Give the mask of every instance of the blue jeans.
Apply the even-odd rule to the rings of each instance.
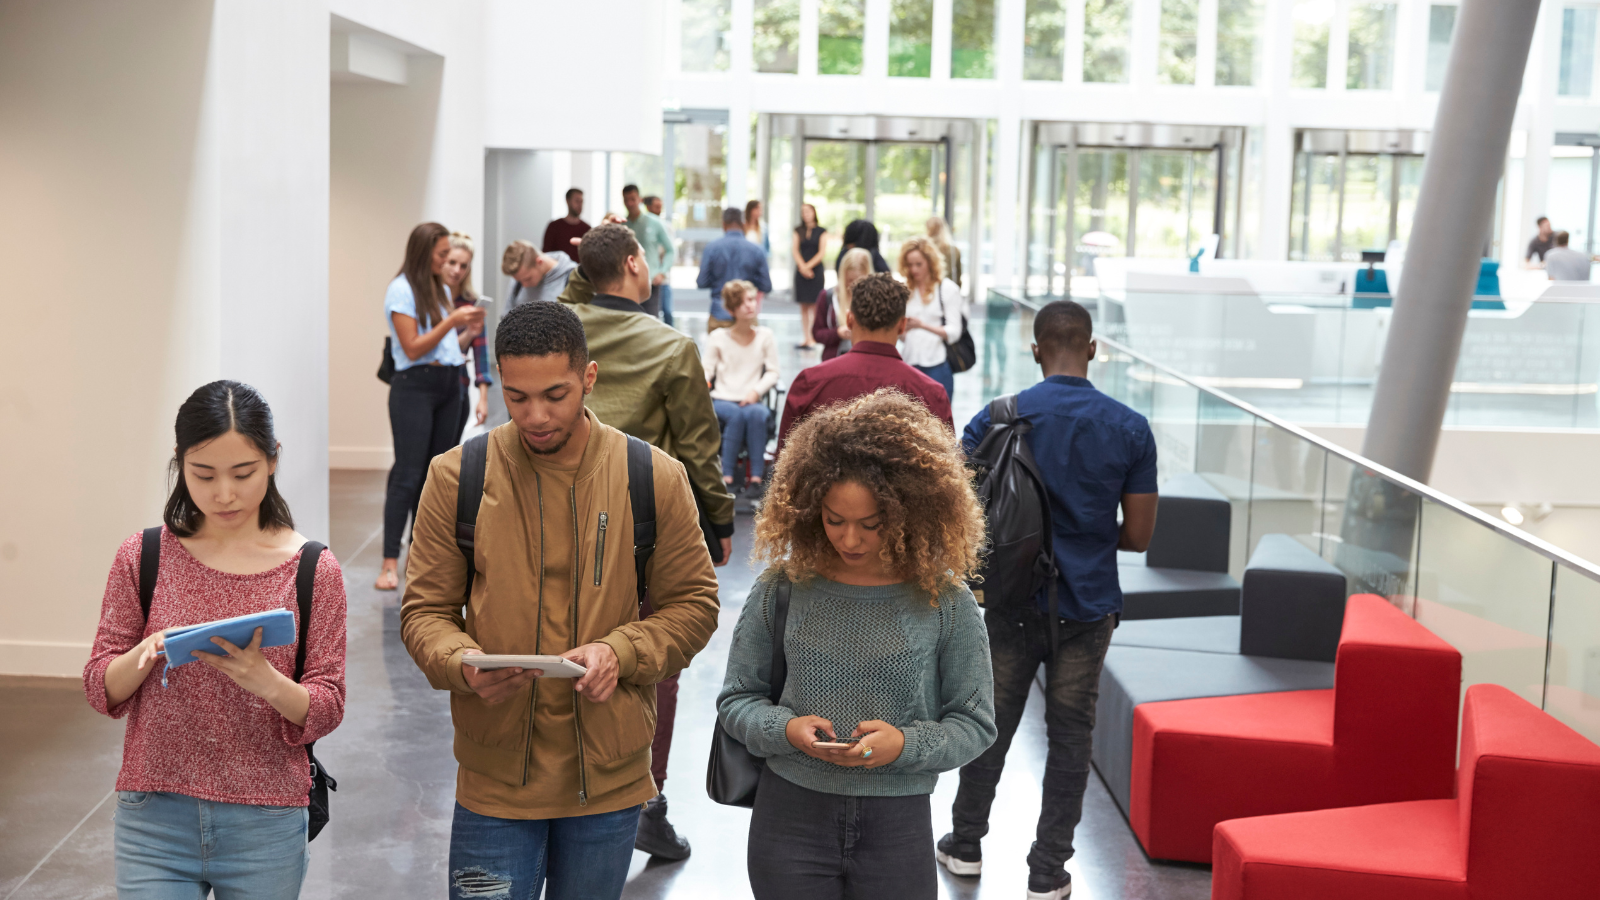
[[[476,814],[457,803],[455,808],[449,857],[450,900],[481,900],[485,898],[538,898],[543,887],[545,900],[604,900],[621,896],[633,852],[641,807],[635,806],[609,813],[542,820],[503,819]]]
[[[673,295],[670,283],[664,283],[658,287],[660,292],[660,311],[663,322],[668,325],[673,325]]]
[[[269,807],[206,801],[175,793],[118,791],[114,831],[117,893],[120,900],[202,900],[212,891],[217,900],[292,900],[299,897],[307,866],[307,807]]]
[[[953,378],[953,371],[947,361],[936,366],[931,367],[913,366],[917,369],[944,387],[948,399],[953,402],[954,383]]]
[[[749,454],[749,478],[762,479],[764,472],[764,453],[768,438],[769,410],[765,404],[758,402],[743,406],[733,401],[714,398],[714,408],[723,431],[721,452],[724,477],[732,478],[735,473],[735,464],[740,450],[747,450]]]

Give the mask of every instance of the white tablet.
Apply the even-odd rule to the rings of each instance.
[[[543,677],[552,678],[578,678],[587,672],[585,667],[570,660],[558,656],[548,655],[497,655],[469,654],[462,657],[463,664],[471,665],[481,670],[493,670],[509,668],[538,669],[543,671]]]

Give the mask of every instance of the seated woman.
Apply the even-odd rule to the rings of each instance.
[[[741,450],[749,451],[749,483],[754,488],[762,484],[770,411],[760,400],[780,381],[778,355],[773,330],[755,325],[759,309],[758,292],[749,281],[735,280],[723,285],[722,296],[724,307],[735,317],[733,326],[711,332],[707,337],[704,365],[716,413],[722,428],[722,463],[725,484],[733,485],[736,460]]]
[[[718,715],[729,734],[766,762],[756,796],[748,841],[747,867],[756,900],[829,900],[847,897],[935,898],[938,889],[929,802],[939,774],[973,761],[996,739],[992,674],[986,627],[965,581],[975,570],[985,525],[955,438],[921,403],[890,388],[814,413],[789,436],[756,524],[755,558],[769,565],[749,595],[733,636]],[[789,596],[783,643],[787,675],[778,705],[769,700],[775,604],[781,589]]]

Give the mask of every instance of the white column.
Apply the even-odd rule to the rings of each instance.
[[[1327,90],[1337,92],[1345,92],[1348,54],[1348,26],[1350,14],[1350,0],[1338,0],[1335,5],[1328,40],[1327,67]]]
[[[1263,132],[1262,165],[1262,182],[1260,186],[1259,235],[1255,258],[1283,260],[1288,256],[1291,197],[1293,187],[1293,129],[1290,118],[1291,104],[1288,87],[1292,63],[1292,4],[1288,2],[1265,3],[1263,81],[1268,94]]]
[[[864,20],[863,75],[868,78],[883,78],[887,76],[887,48],[889,33],[889,0],[865,0]]]
[[[1541,9],[1524,80],[1521,104],[1527,125],[1523,175],[1521,214],[1515,230],[1504,235],[1504,254],[1521,262],[1528,241],[1535,231],[1534,220],[1547,214],[1549,175],[1555,128],[1554,118],[1559,74],[1559,61],[1562,24],[1560,6],[1546,6]]]
[[[1158,48],[1160,29],[1160,0],[1132,0],[1132,14],[1128,81],[1134,88],[1144,88],[1156,83]]]
[[[951,70],[952,24],[953,0],[933,0],[932,13],[931,58],[931,77],[936,80],[950,79]]]
[[[819,15],[818,0],[801,0],[799,14],[798,74],[803,77],[817,75],[818,57]]]
[[[1085,31],[1085,0],[1066,0],[1066,26],[1064,64],[1064,81],[1068,84],[1081,84],[1083,75]]]
[[[748,183],[751,165],[752,137],[751,109],[748,90],[735,90],[729,105],[727,165],[728,205],[741,207],[755,195]]]
[[[1209,88],[1215,85],[1218,0],[1199,0],[1196,63],[1196,79],[1195,83],[1198,88]]]

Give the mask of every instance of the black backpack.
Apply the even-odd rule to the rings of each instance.
[[[313,598],[315,572],[325,545],[309,540],[303,547],[296,575],[296,592],[298,611],[298,637],[294,675],[294,680],[299,683],[304,673],[307,638]],[[308,820],[307,841],[313,841],[330,819],[328,792],[337,790],[337,783],[315,756],[313,742],[305,746],[313,784],[308,795]],[[148,620],[159,571],[162,525],[143,530],[139,577],[139,596],[144,618]]]
[[[989,404],[990,428],[969,458],[978,497],[985,509],[989,535],[979,569],[981,580],[973,590],[987,610],[1033,610],[1033,599],[1042,587],[1048,590],[1049,611],[1057,611],[1058,571],[1054,559],[1050,508],[1045,486],[1026,439],[1032,425],[1017,418],[1017,402],[1015,394],[998,397]],[[1058,615],[1047,616],[1053,626]]]
[[[646,601],[647,587],[646,568],[656,548],[656,516],[651,445],[633,436],[627,436],[628,491],[634,520],[633,541],[639,614],[644,619],[651,611]],[[456,543],[466,559],[468,576],[465,596],[469,600],[475,575],[475,528],[484,488],[490,432],[486,432],[469,439],[463,447],[457,497]]]

